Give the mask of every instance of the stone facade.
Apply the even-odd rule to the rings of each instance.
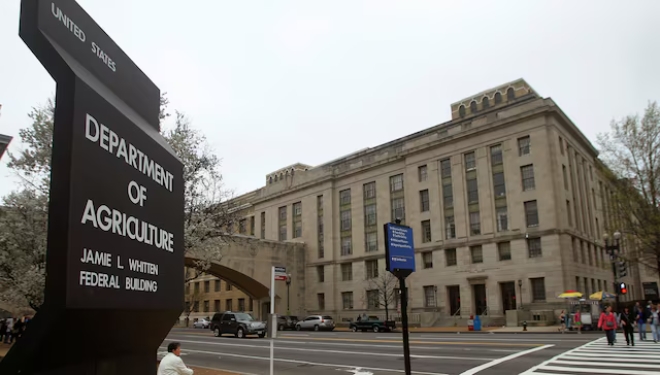
[[[332,314],[337,321],[352,319],[360,312],[383,315],[381,308],[369,307],[368,289],[373,288],[368,278],[385,272],[383,224],[399,216],[414,229],[417,271],[409,279],[411,322],[426,325],[436,324],[453,315],[484,314],[502,318],[506,310],[523,308],[539,315],[554,315],[567,305],[556,296],[568,289],[576,289],[588,294],[600,290],[613,290],[611,266],[600,239],[606,230],[614,231],[606,213],[608,186],[601,174],[597,151],[552,99],[541,97],[522,79],[483,92],[452,104],[452,119],[447,122],[373,148],[369,148],[316,167],[298,164],[268,174],[264,187],[236,198],[245,217],[240,226],[243,233],[269,240],[286,241],[292,239],[306,243],[305,290],[306,312]],[[642,286],[634,282],[637,270],[630,270],[631,293],[623,299],[637,298]]]

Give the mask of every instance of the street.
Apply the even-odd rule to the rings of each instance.
[[[411,366],[414,374],[439,375],[509,375],[523,373],[566,352],[601,338],[600,334],[549,334],[427,333],[412,333],[410,337],[411,355]],[[390,375],[403,373],[404,366],[401,333],[305,332],[284,331],[274,341],[275,373],[285,375],[322,375],[346,372],[362,375]],[[160,350],[162,355],[167,342],[177,341],[182,343],[184,362],[189,365],[260,375],[269,373],[270,340],[257,338],[239,339],[229,336],[216,339],[209,330],[173,329]]]

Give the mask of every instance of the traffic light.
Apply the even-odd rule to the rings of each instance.
[[[619,286],[620,292],[620,294],[624,295],[627,294],[627,287],[625,283],[621,282]]]
[[[619,277],[623,277],[627,276],[627,265],[626,261],[620,261],[618,265],[619,271]]]

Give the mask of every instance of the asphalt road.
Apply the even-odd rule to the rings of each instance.
[[[428,333],[411,333],[410,339],[412,374],[427,375],[511,375],[521,373],[555,356],[601,337],[593,334],[548,334]],[[278,332],[278,338],[273,340],[275,374],[280,375],[336,375],[346,372],[358,375],[399,375],[404,373],[404,365],[401,333],[307,332],[286,332]],[[161,348],[162,352],[169,341],[181,342],[184,362],[189,365],[227,370],[246,374],[269,375],[271,340],[255,338],[239,339],[232,337],[215,338],[208,330],[173,329]]]

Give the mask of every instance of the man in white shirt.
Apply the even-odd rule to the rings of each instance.
[[[181,344],[176,342],[168,344],[168,353],[161,361],[159,365],[158,371],[158,375],[193,375],[193,370],[186,367],[183,361],[180,357],[181,351]]]

